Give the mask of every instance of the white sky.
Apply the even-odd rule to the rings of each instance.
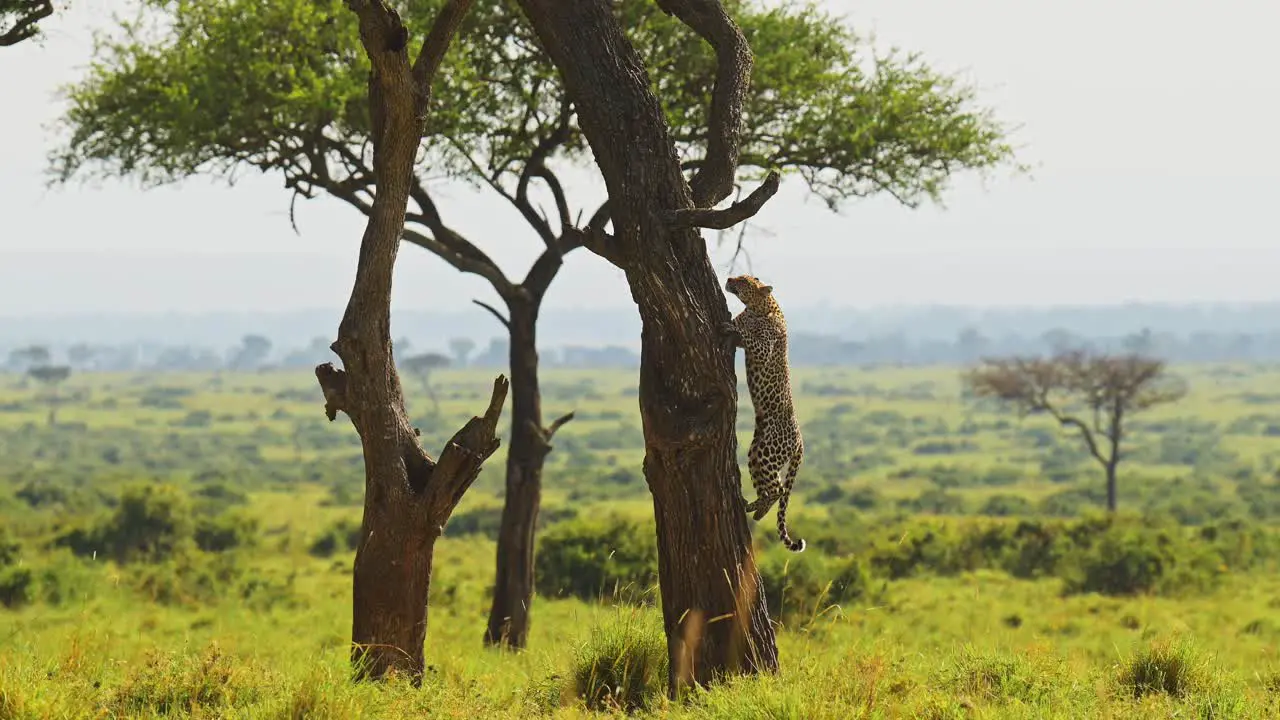
[[[773,283],[788,305],[1035,304],[1204,300],[1238,301],[1280,299],[1274,272],[1280,263],[1280,54],[1280,4],[1274,0],[1091,0],[1053,3],[1018,0],[843,0],[825,3],[886,44],[919,51],[935,66],[971,76],[1003,118],[1022,126],[1014,138],[1035,170],[1031,179],[1000,175],[985,187],[965,178],[947,197],[947,209],[908,211],[881,199],[852,205],[837,217],[790,185],[759,215],[763,229],[749,240],[753,271]],[[47,27],[47,42],[0,49],[0,313],[154,310],[263,310],[342,306],[349,290],[363,220],[354,211],[329,200],[298,204],[299,238],[287,222],[288,194],[276,177],[248,176],[232,189],[204,179],[146,193],[124,182],[45,189],[45,154],[55,138],[49,125],[61,112],[55,89],[76,79],[91,51],[90,30],[110,22],[110,10],[130,7],[110,0],[79,0]],[[485,248],[511,275],[522,275],[539,248],[537,239],[501,200],[461,188],[441,188],[447,220]],[[472,297],[489,296],[484,281],[461,276],[416,248],[405,246],[397,274],[396,307],[462,309]],[[549,306],[627,306],[632,302],[620,273],[583,250],[573,255],[547,298]],[[601,192],[585,173],[576,185],[594,198]]]

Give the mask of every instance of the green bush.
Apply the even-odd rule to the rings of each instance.
[[[95,571],[89,564],[65,550],[60,550],[53,553],[36,571],[39,598],[47,604],[54,606],[68,605],[93,595],[98,580]]]
[[[587,599],[612,597],[620,593],[634,599],[649,589],[657,578],[657,549],[652,528],[614,515],[597,519],[581,518],[551,526],[540,541],[535,562],[536,588],[539,594],[551,596],[567,595]]]
[[[771,615],[786,620],[797,620],[816,617],[834,606],[862,601],[872,594],[873,579],[864,562],[856,558],[842,559],[816,553],[795,554],[782,549],[772,548],[757,555],[758,568]]]
[[[209,518],[202,518],[196,522],[194,537],[197,546],[202,550],[209,552],[222,552],[238,548],[252,547],[256,542],[259,530],[259,524],[256,518],[237,512],[228,512]]]
[[[124,489],[112,514],[104,520],[88,527],[77,527],[64,532],[55,541],[55,545],[69,548],[78,555],[87,556],[103,553],[108,554],[122,564],[135,561],[158,562],[173,556],[192,543],[194,524],[188,497],[175,487],[167,484],[129,486]]]
[[[308,550],[311,555],[324,558],[330,557],[337,553],[353,551],[359,546],[362,525],[360,521],[347,518],[342,518],[333,523],[318,537],[314,540]]]
[[[189,550],[155,563],[136,565],[131,572],[132,584],[142,596],[157,604],[196,607],[214,604],[233,593],[243,572],[234,555],[228,554],[211,555],[195,550]]]
[[[7,528],[0,527],[0,568],[15,564],[17,563],[21,550],[21,543],[11,535]]]
[[[1206,544],[1190,542],[1181,528],[1147,522],[1109,519],[1086,523],[1102,527],[1100,532],[1076,535],[1077,549],[1066,558],[1063,571],[1064,589],[1067,593],[1095,592],[1107,595],[1128,595],[1148,593],[1174,593],[1190,589],[1206,589],[1217,580],[1222,564]]]
[[[29,567],[16,566],[0,567],[0,604],[7,608],[14,609],[19,608],[33,601],[35,597],[35,575]]]

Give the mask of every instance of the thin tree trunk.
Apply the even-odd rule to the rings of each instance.
[[[1115,513],[1117,509],[1117,462],[1110,462],[1105,465],[1106,475],[1107,509],[1109,513]]]
[[[737,150],[712,137],[708,145],[708,173],[688,184],[683,177],[661,107],[642,62],[621,29],[608,1],[521,0],[521,5],[562,76],[606,184],[615,238],[591,228],[584,240],[588,248],[624,269],[643,323],[639,400],[646,443],[644,470],[653,498],[659,546],[659,579],[670,663],[669,688],[672,695],[691,682],[706,683],[725,673],[769,671],[778,668],[775,639],[752,553],[736,458],[736,385],[733,348],[717,329],[731,316],[698,230],[674,227],[676,215],[694,206],[695,194],[708,206],[723,198],[731,185]],[[730,54],[716,53],[740,86],[749,71],[750,53],[738,42]],[[701,19],[742,37],[715,1],[697,0]],[[738,123],[731,96],[712,105],[712,130]],[[666,11],[687,15],[692,2],[660,1]],[[717,79],[716,96],[733,90]]]
[[[509,303],[509,357],[512,391],[512,427],[507,462],[506,491],[497,545],[494,594],[484,641],[486,645],[502,645],[515,649],[525,648],[529,627],[529,618],[534,589],[534,572],[535,528],[540,508],[542,468],[549,446],[544,436],[538,379],[538,359],[536,345],[537,300],[516,299]]]

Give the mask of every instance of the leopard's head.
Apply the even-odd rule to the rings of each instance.
[[[725,286],[726,291],[738,297],[748,308],[765,313],[770,312],[776,305],[771,295],[773,287],[763,283],[757,278],[748,274],[729,278]]]

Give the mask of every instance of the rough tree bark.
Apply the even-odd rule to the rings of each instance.
[[[358,14],[361,40],[372,64],[369,85],[377,193],[362,240],[355,283],[332,349],[344,363],[341,371],[326,363],[315,368],[331,422],[340,410],[347,414],[361,438],[366,472],[366,493],[361,538],[356,556],[353,586],[352,658],[357,678],[380,678],[394,671],[418,680],[423,673],[427,609],[434,545],[446,521],[476,477],[484,461],[497,449],[496,426],[509,386],[504,376],[497,377],[485,416],[472,418],[448,443],[437,462],[425,452],[409,422],[391,348],[390,311],[392,272],[404,226],[415,156],[421,140],[431,82],[471,0],[449,0],[442,9],[412,66],[407,53],[408,34],[396,12],[381,0],[348,0],[348,7]]]
[[[520,649],[526,646],[534,587],[535,530],[540,507],[542,470],[547,453],[551,450],[550,440],[558,429],[573,418],[573,412],[561,417],[549,427],[543,428],[536,345],[536,323],[542,295],[525,292],[514,294],[508,302],[509,318],[500,318],[509,330],[509,361],[512,390],[512,431],[508,454],[505,498],[497,542],[495,588],[484,640],[486,645]]]
[[[695,178],[686,183],[658,98],[653,93],[645,67],[619,25],[608,0],[521,0],[521,5],[560,72],[607,186],[614,236],[604,233],[599,222],[580,232],[585,246],[624,269],[643,322],[639,402],[646,441],[645,475],[653,497],[659,545],[659,576],[670,663],[669,689],[673,695],[690,682],[705,683],[724,673],[774,671],[778,663],[775,640],[753,556],[740,485],[735,427],[737,398],[733,348],[717,329],[731,317],[697,227],[720,223],[726,215],[688,211],[709,208],[730,195],[738,156],[742,104],[753,59],[742,33],[716,0],[660,0],[660,6],[686,23],[715,48],[719,70],[712,100],[707,156]],[[748,214],[777,189],[775,179],[726,213]]]

